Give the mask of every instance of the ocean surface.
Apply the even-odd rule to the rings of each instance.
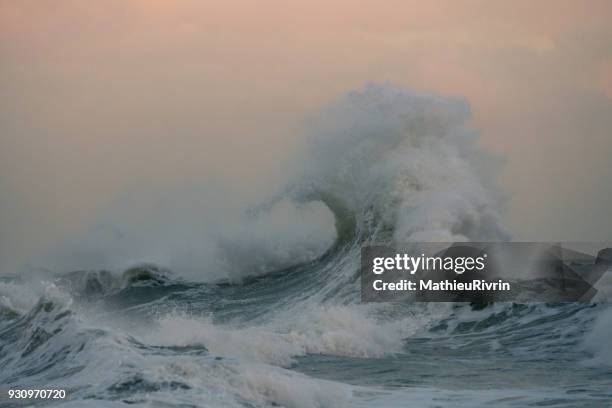
[[[130,232],[122,232],[120,245],[87,240],[88,252],[77,245],[61,259],[88,260],[88,265],[42,265],[25,273],[0,275],[0,407],[46,406],[79,407],[285,407],[289,408],[346,407],[612,407],[612,308],[601,295],[591,303],[539,304],[496,303],[476,310],[468,304],[430,303],[361,303],[358,271],[362,245],[420,241],[503,240],[511,238],[499,224],[499,197],[492,185],[492,160],[476,145],[476,137],[464,127],[470,112],[464,100],[414,93],[382,83],[349,94],[313,125],[314,138],[299,179],[289,182],[281,194],[248,211],[247,228],[231,228],[234,234],[189,241],[194,250],[171,257],[146,256],[142,239],[130,240]],[[66,389],[65,400],[8,400],[6,389]],[[153,235],[149,229],[136,237],[167,237],[174,232],[168,229]],[[161,239],[155,253],[171,246]],[[92,248],[110,253],[92,255]],[[252,232],[272,227],[269,233]]]

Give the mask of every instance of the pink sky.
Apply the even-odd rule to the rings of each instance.
[[[473,126],[481,132],[483,145],[506,157],[502,183],[510,198],[505,220],[517,238],[528,240],[608,240],[612,239],[612,3],[608,1],[261,1],[74,1],[0,0],[0,240],[0,257],[14,259],[0,266],[9,268],[58,239],[79,230],[120,192],[142,180],[172,182],[214,174],[245,186],[280,177],[296,148],[301,120],[341,94],[371,81],[389,80],[411,88],[466,96],[473,108]]]

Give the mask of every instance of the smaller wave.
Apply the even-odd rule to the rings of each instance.
[[[143,264],[131,267],[120,273],[115,273],[107,270],[95,271],[77,271],[63,274],[56,280],[56,284],[67,289],[74,296],[79,297],[92,298],[98,296],[108,295],[130,287],[149,286],[147,287],[163,286],[178,282],[174,280],[171,271],[150,264]]]
[[[204,346],[214,355],[264,363],[287,367],[295,362],[295,358],[307,355],[325,355],[346,356],[362,358],[374,358],[401,352],[404,338],[427,326],[430,320],[435,319],[434,315],[422,315],[423,319],[412,316],[396,320],[384,320],[368,315],[367,307],[337,305],[312,307],[303,311],[298,318],[282,314],[266,324],[255,326],[237,326],[216,324],[209,318],[172,314],[163,317],[158,320],[157,328],[145,336],[145,342],[167,346]]]

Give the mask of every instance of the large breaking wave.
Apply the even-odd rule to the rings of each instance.
[[[283,406],[287,407],[404,406],[407,396],[420,405],[449,406],[545,404],[555,406],[574,406],[576,402],[609,403],[609,351],[598,340],[605,331],[606,305],[497,305],[478,311],[448,304],[363,304],[359,302],[359,250],[364,244],[420,241],[505,240],[509,238],[499,219],[504,197],[496,184],[497,160],[479,147],[477,134],[468,128],[469,107],[464,99],[417,93],[388,84],[372,84],[350,93],[310,121],[304,151],[294,162],[297,172],[278,193],[251,206],[224,203],[217,191],[193,206],[169,205],[144,211],[146,216],[134,217],[131,212],[114,212],[115,217],[40,261],[45,272],[36,267],[28,273],[0,280],[0,383],[13,388],[59,387],[69,389],[68,406],[105,406],[131,404],[170,406]],[[547,370],[571,370],[567,379],[553,382],[543,375]]]

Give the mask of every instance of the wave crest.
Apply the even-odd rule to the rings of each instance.
[[[355,214],[361,239],[386,242],[487,240],[507,239],[508,235],[501,226],[500,215],[502,196],[495,179],[498,166],[495,159],[477,144],[477,134],[466,126],[470,111],[466,100],[414,92],[385,83],[371,84],[360,90],[351,92],[312,121],[310,128],[310,154],[306,156],[304,176],[294,189],[296,196],[324,193]]]

